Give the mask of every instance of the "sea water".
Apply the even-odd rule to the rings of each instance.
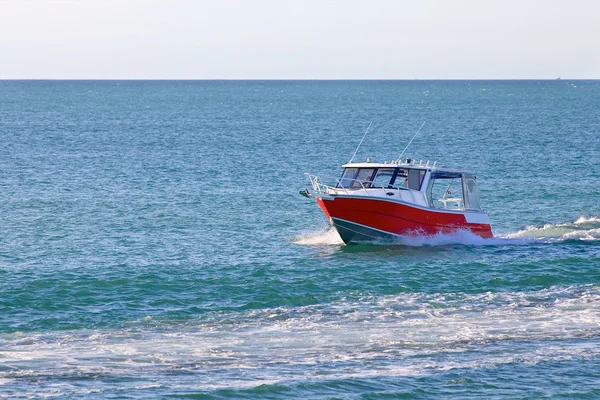
[[[175,398],[364,399],[413,398],[599,398],[600,390],[600,81],[0,81],[0,398],[117,399]],[[491,219],[495,237],[485,240],[464,232],[453,235],[405,238],[394,244],[344,245],[314,202],[297,194],[308,185],[304,172],[320,175],[324,182],[335,182],[371,121],[372,125],[355,159],[390,160],[396,159],[424,121],[425,125],[405,154],[410,158],[476,171],[483,205]]]

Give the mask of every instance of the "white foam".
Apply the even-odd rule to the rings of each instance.
[[[491,238],[483,238],[467,230],[461,230],[448,234],[440,233],[433,235],[428,235],[416,233],[404,236],[396,236],[392,243],[400,245],[417,247],[424,246],[444,246],[458,244],[473,246],[520,245],[535,243],[553,243],[573,240],[588,241],[600,240],[600,217],[585,217],[581,216],[573,222],[560,224],[547,224],[540,227],[532,226],[527,226],[523,229],[516,232],[495,236]],[[292,242],[296,244],[312,246],[339,245],[344,243],[334,227],[332,227],[325,231],[306,233],[300,236]],[[389,245],[391,241],[378,241],[369,242],[375,244]]]
[[[448,234],[440,233],[433,235],[420,235],[398,236],[395,239],[395,243],[408,246],[444,246],[456,244],[475,246],[506,245],[507,244],[524,244],[528,242],[521,240],[514,240],[510,238],[501,237],[483,238],[467,230],[456,230],[458,231]]]
[[[513,238],[503,237],[483,238],[467,230],[459,230],[450,234],[439,233],[434,235],[428,235],[416,233],[404,236],[395,236],[392,242],[388,240],[375,240],[367,242],[376,245],[388,245],[393,244],[416,247],[425,246],[445,246],[455,244],[471,245],[476,246],[513,244],[524,244],[532,242],[525,240],[517,240]],[[293,240],[293,244],[312,246],[329,246],[334,245],[338,246],[344,244],[336,229],[332,227],[324,232],[318,232],[304,233]]]
[[[141,321],[134,327],[117,330],[99,330],[46,333],[43,340],[23,341],[25,335],[39,338],[38,334],[6,334],[1,336],[0,381],[10,387],[12,380],[48,382],[55,376],[66,377],[98,374],[112,378],[138,376],[147,384],[183,388],[237,388],[262,382],[272,383],[302,379],[335,379],[424,374],[456,368],[483,368],[506,363],[531,363],[600,357],[600,285],[574,285],[527,292],[450,293],[442,294],[414,293],[380,296],[357,296],[328,303],[301,307],[253,310],[242,312],[217,313],[199,320],[149,327]],[[76,396],[81,388],[64,386],[58,391]],[[109,380],[101,385],[106,390],[115,389]],[[184,372],[173,377],[173,370]],[[140,381],[130,383],[139,388]]]
[[[574,223],[575,224],[587,224],[589,223],[600,224],[600,218],[594,217],[587,218],[582,216],[583,217],[579,217]]]
[[[534,240],[540,242],[559,242],[572,240],[591,241],[600,240],[600,218],[594,217],[580,217],[572,223],[552,224],[547,224],[540,227],[534,226],[526,226],[524,229],[517,232],[504,235],[505,238],[513,239],[517,238]]]
[[[315,246],[338,245],[344,244],[336,229],[332,227],[325,231],[304,233],[292,241],[295,244],[302,245]]]

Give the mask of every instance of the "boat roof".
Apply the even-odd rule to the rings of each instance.
[[[378,162],[352,162],[342,165],[343,168],[396,168],[417,169],[435,171],[436,174],[445,175],[471,174],[475,176],[475,172],[467,170],[452,168],[442,168],[435,166],[435,161],[432,165],[428,160],[426,163],[413,161],[401,162],[391,161],[393,162],[376,163]]]

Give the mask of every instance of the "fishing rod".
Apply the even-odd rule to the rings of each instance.
[[[401,162],[402,157],[405,152],[408,148],[412,142],[420,132],[424,125],[425,125],[426,121],[424,121],[418,130],[409,142],[400,155],[398,159],[398,162]]]
[[[371,121],[364,134],[356,149],[349,162],[350,163],[351,163],[353,159],[361,145],[369,130],[372,124],[372,121]]]

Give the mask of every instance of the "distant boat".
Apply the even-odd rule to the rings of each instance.
[[[475,173],[458,169],[438,168],[434,164],[413,161],[407,158],[404,162],[397,161],[390,163],[371,163],[369,159],[364,163],[350,163],[343,165],[343,174],[334,186],[329,186],[321,183],[318,177],[308,174],[311,186],[299,192],[304,196],[314,198],[330,222],[338,232],[345,243],[361,242],[385,239],[392,239],[396,236],[434,235],[440,233],[448,234],[461,230],[466,230],[484,238],[493,237],[489,216],[481,209]]]

